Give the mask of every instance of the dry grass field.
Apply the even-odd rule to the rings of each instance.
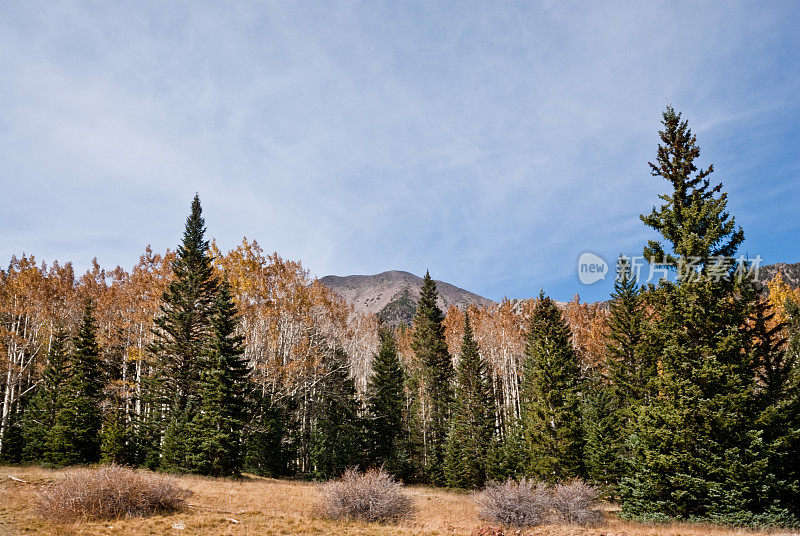
[[[1,467],[0,472],[0,536],[36,534],[50,536],[102,535],[126,536],[161,535],[256,535],[260,536],[283,535],[395,535],[400,536],[469,535],[477,528],[485,524],[478,519],[476,510],[469,495],[417,487],[409,488],[417,508],[417,514],[409,520],[393,525],[385,525],[331,521],[321,518],[316,512],[317,488],[316,484],[252,477],[240,481],[185,476],[176,478],[179,484],[192,492],[185,510],[172,515],[99,522],[83,522],[68,524],[54,524],[36,514],[35,507],[37,490],[71,470],[53,471],[35,467]],[[737,534],[760,534],[756,532],[701,525],[673,525],[649,526],[620,521],[610,512],[606,512],[602,525],[589,528],[565,526],[545,526],[525,531],[525,535],[561,536],[596,535],[654,536],[659,535],[731,536]]]

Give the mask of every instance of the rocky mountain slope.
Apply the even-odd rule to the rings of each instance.
[[[759,280],[763,282],[770,281],[777,273],[781,274],[785,282],[792,286],[796,287],[800,286],[800,263],[776,263],[774,264],[762,266],[759,271]]]
[[[363,313],[375,313],[385,322],[389,324],[410,323],[413,318],[423,281],[422,278],[405,271],[389,271],[374,275],[326,276],[319,280],[329,287],[341,297],[353,304],[356,310]],[[439,293],[439,304],[444,312],[451,306],[465,308],[470,305],[493,305],[493,301],[448,283],[436,280],[437,289]]]
[[[391,325],[410,323],[413,318],[423,279],[406,271],[388,271],[376,275],[324,276],[320,281],[328,286],[340,296],[353,304],[357,312],[378,314],[383,321]],[[439,305],[445,311],[452,305],[463,309],[470,305],[494,305],[493,301],[448,283],[440,281],[436,281],[440,296]],[[794,286],[800,286],[800,263],[777,263],[760,267],[759,278],[762,283],[771,280],[777,273],[781,273],[786,282]]]

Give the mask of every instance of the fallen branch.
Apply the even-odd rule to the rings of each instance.
[[[22,483],[28,483],[28,482],[22,479],[15,477],[11,475],[7,475],[11,480]]]

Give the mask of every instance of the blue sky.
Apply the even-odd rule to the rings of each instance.
[[[562,300],[577,292],[587,299],[605,299],[609,284],[581,285],[577,279],[576,258],[587,249],[612,260],[619,252],[637,254],[650,235],[637,218],[652,207],[666,186],[650,176],[647,161],[654,159],[660,115],[668,101],[683,112],[699,139],[704,164],[712,161],[729,195],[729,206],[747,235],[743,251],[770,261],[799,261],[800,95],[800,2],[276,2],[18,2],[0,5],[0,259],[25,251],[45,260],[70,259],[84,269],[95,255],[104,266],[132,266],[148,243],[158,250],[176,246],[193,192],[200,192],[210,232],[225,249],[247,236],[288,258],[301,259],[314,275],[374,273],[394,268],[432,275],[492,298],[533,296],[541,289]]]

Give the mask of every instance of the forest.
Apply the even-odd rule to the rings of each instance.
[[[745,266],[719,263],[736,255],[745,236],[727,207],[727,194],[713,178],[713,166],[697,169],[700,146],[682,115],[667,106],[651,175],[666,189],[640,221],[660,237],[643,245],[644,257],[672,267],[676,279],[642,286],[624,256],[619,259],[613,295],[605,303],[583,304],[578,297],[561,306],[542,292],[537,298],[485,307],[439,309],[434,280],[427,274],[412,324],[388,328],[374,316],[361,315],[312,276],[300,262],[284,259],[248,238],[226,253],[211,238],[196,194],[176,249],[156,253],[148,246],[132,269],[105,269],[96,262],[85,274],[76,274],[70,262],[41,263],[32,255],[14,256],[0,274],[0,463],[54,467],[106,463],[221,477],[249,474],[328,480],[351,468],[381,467],[404,482],[471,490],[491,482],[526,477],[556,483],[579,478],[598,486],[606,497],[621,504],[623,517],[642,520],[703,520],[739,525],[799,525],[800,515],[800,293],[780,278],[760,283]]]

